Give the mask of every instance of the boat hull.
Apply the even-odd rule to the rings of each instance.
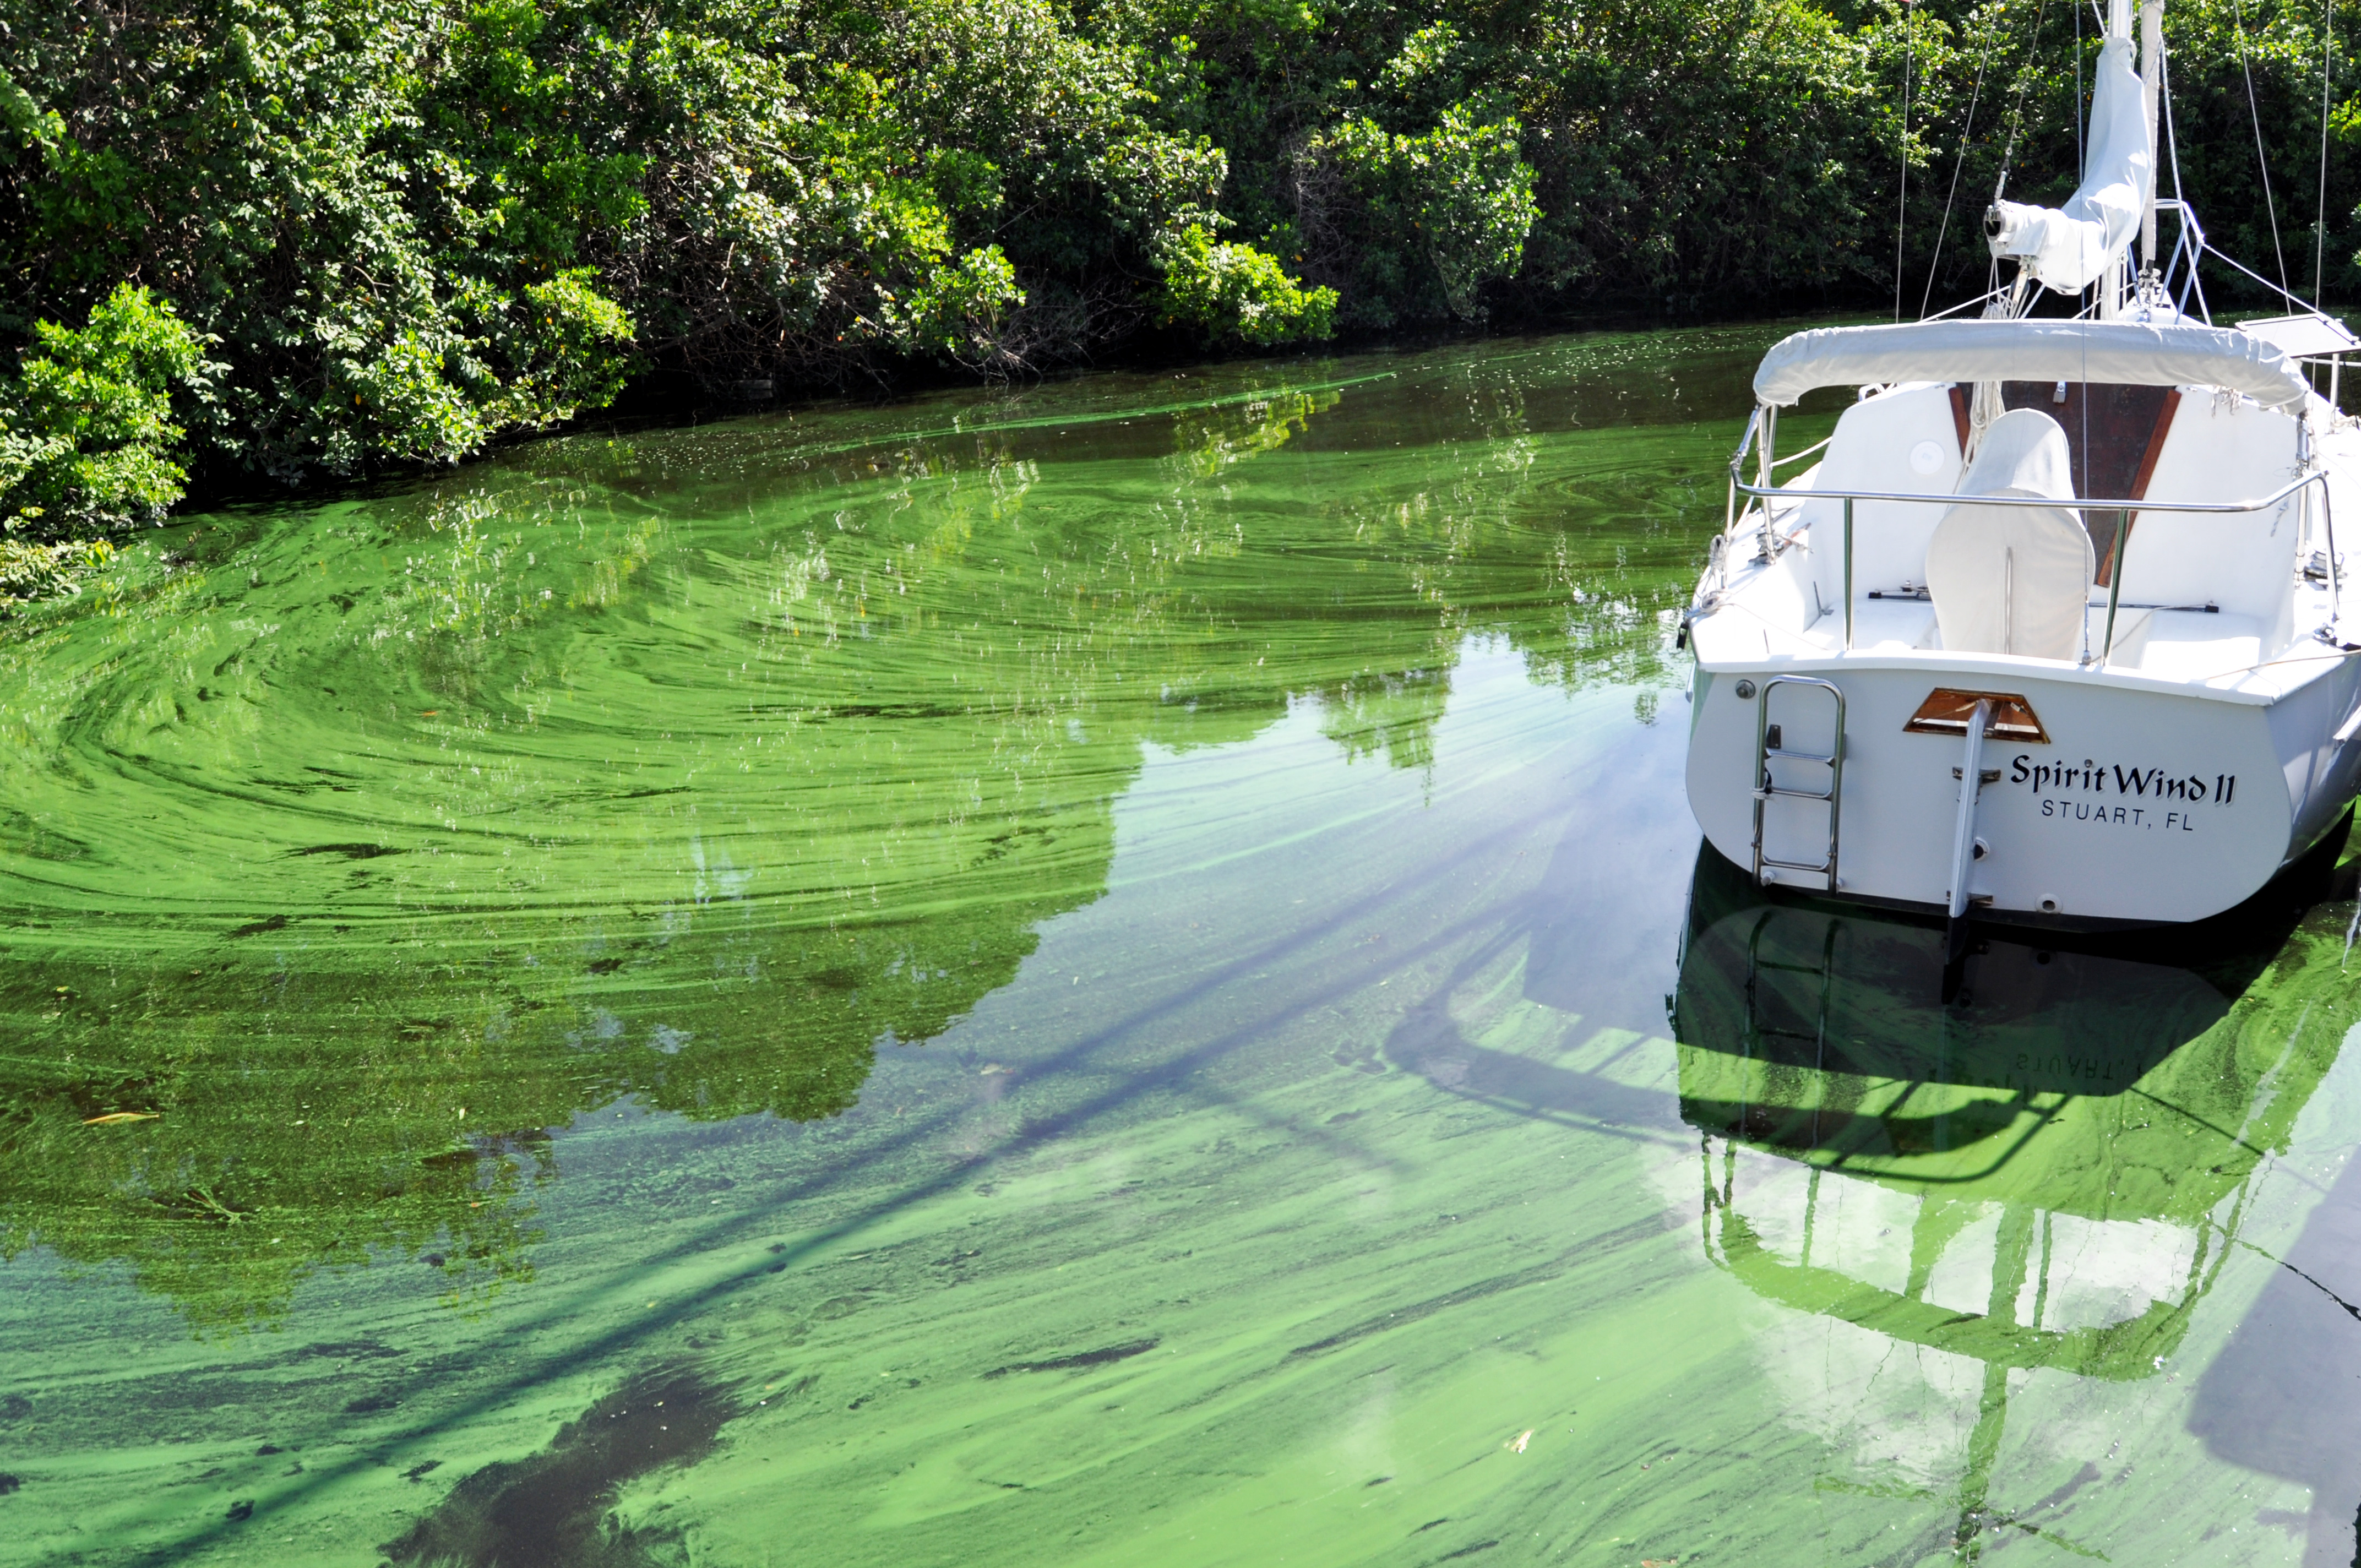
[[[1832,751],[1834,703],[1809,685],[1772,682],[1827,682],[1845,698],[1836,887],[1810,872],[1766,869],[1764,883],[1910,908],[1949,909],[1965,735],[1911,731],[1909,724],[1934,690],[2001,691],[2026,700],[2048,738],[1993,736],[1983,741],[1980,766],[1989,776],[1976,800],[1969,894],[1979,915],[2067,925],[2189,922],[2238,905],[2336,822],[2356,791],[2361,748],[2334,735],[2355,705],[2361,662],[2343,660],[2272,703],[2093,681],[2083,671],[2045,680],[2032,663],[2012,672],[1949,669],[1937,661],[1882,661],[1875,667],[1838,659],[1784,661],[1775,670],[1717,671],[1699,665],[1693,686],[1687,791],[1693,812],[1713,847],[1741,868],[1755,865],[1757,724],[1778,723],[1785,751]],[[1825,857],[1828,809],[1812,801],[1783,796],[1763,803],[1763,849],[1772,859],[1817,863]],[[1777,762],[1773,779],[1784,787],[1825,787],[1829,770],[1808,762]]]

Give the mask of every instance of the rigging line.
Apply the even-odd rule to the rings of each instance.
[[[1966,154],[1971,140],[1974,119],[1981,91],[1981,84],[1991,53],[1994,35],[1988,35],[1975,77],[1971,102],[1962,132],[1952,181],[1949,191],[1925,290],[1922,293],[1921,318],[1925,318],[1931,297],[1931,291],[1940,262],[1943,243],[1948,234],[1948,223],[1954,204]]]
[[[2089,496],[2090,410],[2088,367],[2088,334],[2079,334],[2082,375],[2079,401],[2081,436],[2079,466],[2070,460],[2070,481],[2077,495]],[[2076,8],[2076,122],[2078,181],[2088,180],[2083,91],[2083,53],[2081,44],[2081,9]],[[2090,302],[2077,316],[2078,320],[2099,309],[2102,288],[2112,297],[2112,269],[2103,280],[2095,280],[2088,291]],[[2094,23],[2103,41],[2106,32],[2095,0],[2092,3]],[[2088,659],[2089,617],[2082,616],[2083,658]]]
[[[2207,242],[2203,246],[2203,251],[2255,280],[2266,289],[2278,292],[2291,305],[2301,309],[2307,303],[2302,298],[2281,287],[2272,284],[2268,279]]]
[[[2321,113],[2321,136],[2318,181],[2318,203],[2315,224],[2315,269],[2313,308],[2316,313],[2322,309],[2324,271],[2324,222],[2326,181],[2328,162],[2333,47],[2333,0],[2323,0],[2323,91]]]
[[[2003,199],[2015,148],[2022,127],[2025,97],[2035,62],[2037,59],[2038,42],[2046,18],[2047,0],[2039,0],[2035,27],[2029,39],[2026,60],[2019,73],[2015,104],[2012,112],[2010,130],[2004,145],[1993,200],[1995,204]],[[1994,272],[1996,277],[1998,264],[1995,260]]]
[[[2243,17],[2242,0],[2232,0],[2240,61],[2246,86],[2258,162],[2280,279],[2279,287],[2281,293],[2292,298],[2287,289],[2287,275],[2260,124],[2259,111],[2246,45],[2246,38]]]
[[[2173,93],[2170,82],[2170,53],[2169,49],[2160,54],[2159,98],[2173,178],[2173,192],[2181,232],[2174,250],[2188,244],[2192,220],[2187,207],[2178,157],[2177,126],[2173,113]],[[2211,326],[2210,308],[2204,295],[2200,269],[2204,249],[2201,229],[2199,244],[2190,252],[2190,276],[2183,289],[2194,291],[2204,323]]]
[[[1909,112],[1915,48],[1915,26],[1916,0],[1903,0],[1905,16],[1905,40],[1902,93],[1899,159],[1901,167],[1897,212],[1894,321],[1900,323],[1904,287],[1903,267],[1906,214],[1909,143]]]
[[[2173,191],[2176,203],[2184,203],[2185,199],[2178,157],[2178,143],[2172,107],[2173,98],[2169,82],[2170,52],[2166,49],[2159,55],[2159,89],[2173,177]],[[2185,228],[2188,218],[2184,210],[2181,220]]]
[[[1939,321],[1990,302],[2008,292],[2006,286],[1995,284],[1982,294],[1969,299],[1933,315],[1921,317],[1927,321]],[[1997,266],[1995,262],[1993,269],[1996,274]]]

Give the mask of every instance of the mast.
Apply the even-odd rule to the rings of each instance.
[[[2101,320],[2114,319],[2120,315],[2127,291],[2125,287],[2130,268],[2127,255],[2113,260],[2099,280],[2098,315]],[[2109,0],[2105,36],[2109,42],[2130,39],[2132,29],[2133,0]],[[2094,125],[2088,156],[2095,162],[2099,153],[2097,128]],[[2150,118],[2149,142],[2153,165],[2154,131]],[[2149,212],[2153,209],[2154,182],[2151,179]],[[2091,171],[2086,168],[2083,173],[2087,181]],[[2143,81],[2144,99],[2147,86]]]

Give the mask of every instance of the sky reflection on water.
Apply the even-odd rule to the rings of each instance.
[[[1686,675],[1669,629],[1723,502],[1716,477],[1767,329],[1543,341],[1049,387],[998,404],[943,400],[533,446],[409,491],[179,527],[82,601],[6,627],[0,1083],[0,1562],[512,1563],[1926,1562],[2099,1552],[2118,1562],[2346,1563],[2361,1503],[2361,1424],[2345,1391],[2361,1294],[2345,942],[2354,890],[2338,856],[2192,936],[1985,947],[1947,1009],[1932,927],[1760,895],[1700,848],[1680,793]]]

